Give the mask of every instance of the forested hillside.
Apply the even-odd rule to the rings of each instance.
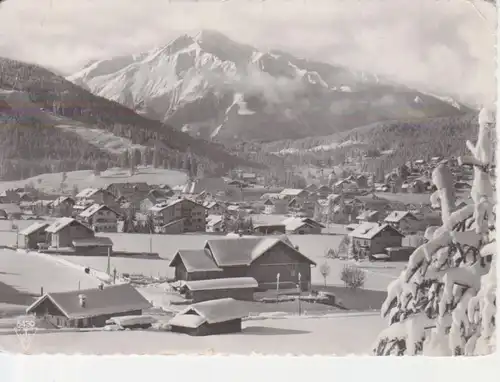
[[[187,155],[202,166],[206,172],[223,172],[236,165],[257,166],[234,157],[227,153],[222,146],[191,137],[157,121],[150,120],[115,102],[96,96],[47,70],[37,66],[8,59],[0,58],[0,89],[21,91],[27,93],[31,102],[37,107],[109,132],[115,135],[126,138],[135,144],[157,148],[158,164],[163,165],[179,163],[179,156]],[[122,160],[105,153],[98,147],[93,147],[71,134],[62,132],[39,121],[23,117],[23,110],[10,110],[7,104],[0,107],[0,114],[2,158],[10,160],[3,165],[8,167],[3,173],[10,179],[24,177],[35,174],[50,168],[59,160],[67,161],[68,170],[74,170],[79,166],[85,168],[95,165],[101,160],[114,164]],[[37,162],[33,169],[29,170],[31,166],[22,164],[33,160]]]
[[[465,139],[473,139],[477,134],[478,126],[476,113],[471,113],[461,116],[420,120],[394,121],[361,127],[346,132],[328,136],[311,138],[292,141],[279,141],[257,145],[244,145],[247,159],[258,159],[263,162],[278,162],[280,157],[284,165],[300,165],[309,164],[327,167],[340,164],[350,160],[360,162],[365,170],[374,172],[380,169],[387,171],[396,167],[410,160],[423,159],[427,160],[434,156],[448,157],[462,155],[466,152],[462,143]]]

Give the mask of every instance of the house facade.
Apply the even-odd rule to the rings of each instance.
[[[94,238],[94,231],[83,223],[75,219],[65,217],[57,220],[45,229],[46,232],[50,234],[49,246],[53,248],[69,248],[73,247],[73,241],[76,239],[81,239]]]
[[[103,204],[115,209],[119,207],[115,197],[112,193],[105,189],[99,188],[87,188],[78,193],[75,198],[77,204]]]
[[[387,224],[381,224],[368,222],[361,224],[348,234],[351,240],[352,251],[360,256],[364,258],[384,252],[387,247],[401,247],[404,235],[393,227]]]
[[[392,211],[384,220],[384,222],[392,226],[402,233],[409,234],[415,233],[420,230],[422,225],[420,224],[419,220],[415,215],[408,211]]]
[[[177,200],[153,206],[150,210],[151,213],[156,226],[162,227],[178,221],[182,220],[182,232],[202,232],[206,231],[206,210],[204,206],[188,199],[175,199]]]
[[[44,222],[37,222],[28,227],[20,232],[21,240],[19,240],[18,244],[20,248],[31,249],[38,249],[39,243],[47,243],[47,235],[46,228],[51,224]]]
[[[79,214],[78,218],[83,221],[96,232],[118,232],[118,223],[119,213],[109,207],[105,205],[94,204]]]

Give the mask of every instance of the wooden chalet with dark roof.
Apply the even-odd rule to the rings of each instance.
[[[311,267],[317,264],[304,255],[285,238],[279,237],[260,237],[256,238],[229,238],[208,240],[203,248],[196,250],[179,250],[168,265],[175,268],[175,280],[202,280],[218,278],[251,277],[257,281],[260,289],[268,289],[276,287],[277,274],[280,273],[280,285],[287,287],[295,287],[300,273],[302,289],[309,289],[311,279]]]
[[[30,314],[43,318],[58,327],[73,327],[77,328],[98,327],[103,327],[108,319],[114,317],[134,315],[141,315],[144,310],[150,308],[151,304],[133,287],[129,284],[121,284],[107,287],[56,293],[47,293],[35,301],[31,306],[27,308],[26,313]]]
[[[352,241],[352,247],[354,252],[359,254],[362,257],[368,257],[372,255],[382,253],[389,247],[401,247],[404,235],[395,228],[388,224],[381,224],[370,222],[366,222],[357,226],[353,231],[348,234]]]

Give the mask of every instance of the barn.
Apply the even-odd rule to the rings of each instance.
[[[48,293],[42,296],[38,299],[28,308],[26,312],[45,319],[58,327],[75,327],[79,328],[92,327],[103,327],[110,318],[120,316],[141,315],[143,310],[151,307],[151,305],[135,288],[128,284],[121,284],[106,287],[57,293]]]
[[[254,293],[258,286],[257,282],[254,278],[248,277],[238,277],[234,278],[225,278],[191,281],[185,282],[180,292],[185,294],[186,299],[192,300],[195,303],[210,300],[225,298],[232,298],[238,300],[245,300],[252,301]]]
[[[183,333],[194,336],[199,336],[219,334],[236,333],[242,331],[242,318],[249,316],[249,306],[247,302],[238,301],[231,298],[221,299],[206,301],[194,304],[178,314],[169,322],[172,332]]]
[[[239,237],[214,240],[208,240],[203,249],[195,250],[182,250],[177,252],[169,266],[175,267],[175,276],[177,281],[203,280],[217,278],[252,277],[259,283],[259,289],[270,289],[276,287],[277,279],[277,274],[280,274],[280,285],[288,285],[295,289],[300,277],[302,289],[306,290],[310,288],[311,274],[311,267],[317,264],[304,255],[285,237],[273,237],[259,237],[245,238]]]

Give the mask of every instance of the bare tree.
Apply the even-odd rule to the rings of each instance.
[[[319,270],[324,279],[324,286],[326,287],[327,278],[331,271],[331,268],[327,261],[325,261],[320,265]]]

